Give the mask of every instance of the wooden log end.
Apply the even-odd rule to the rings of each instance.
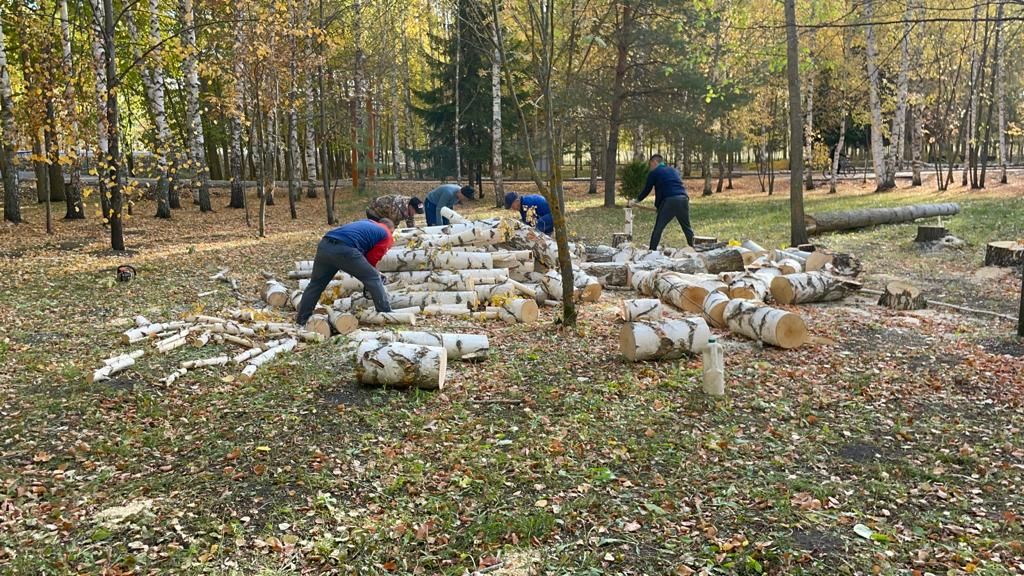
[[[633,323],[629,322],[623,324],[620,330],[619,342],[621,354],[630,362],[637,362],[636,354],[637,350],[637,346],[635,336]]]
[[[927,300],[924,294],[916,287],[907,283],[898,281],[888,283],[879,299],[878,305],[886,307],[895,310],[917,310],[927,308]]]
[[[771,280],[770,290],[772,297],[778,304],[785,305],[789,305],[793,303],[795,298],[795,294],[793,288],[788,279],[783,276],[777,276]]]
[[[808,341],[808,331],[805,323],[800,315],[788,313],[778,321],[776,333],[776,337],[779,347],[786,349],[791,349],[799,347]]]
[[[988,243],[986,249],[985,265],[999,267],[1014,267],[1018,268],[1024,265],[1024,243],[1013,241],[997,241]]]

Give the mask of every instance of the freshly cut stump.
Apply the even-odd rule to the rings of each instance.
[[[723,329],[728,327],[724,317],[725,306],[730,300],[729,296],[721,292],[716,291],[708,293],[703,303],[703,316],[707,322],[716,328]]]
[[[943,226],[923,225],[918,225],[917,234],[914,241],[917,243],[928,243],[940,241],[943,238],[949,234],[947,229]]]
[[[620,332],[620,351],[627,360],[634,362],[649,360],[665,360],[678,359],[689,353],[700,353],[707,347],[711,332],[703,318],[687,318],[660,322],[634,322],[624,324]]]
[[[903,282],[896,281],[888,283],[877,304],[895,310],[917,310],[927,308],[927,300],[923,293],[916,287]]]
[[[808,341],[808,331],[802,318],[795,314],[780,310],[752,301],[736,299],[731,301],[725,306],[724,317],[730,331],[765,343],[787,349],[796,348]]]
[[[1024,266],[1024,243],[1012,241],[998,241],[987,244],[985,262],[985,266],[1010,267],[1019,267]]]
[[[365,341],[356,348],[355,364],[357,380],[363,384],[403,387],[417,387],[425,389],[442,389],[446,378],[447,353],[444,347],[425,346],[398,342]]]
[[[774,300],[780,304],[785,305],[839,300],[846,296],[851,289],[855,287],[853,283],[842,281],[828,274],[817,272],[804,273],[779,276],[771,280],[771,293]]]
[[[620,318],[626,322],[643,321],[652,321],[661,320],[663,312],[663,307],[661,301],[657,299],[636,299],[632,300],[623,300],[620,312]]]

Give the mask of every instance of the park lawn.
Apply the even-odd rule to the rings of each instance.
[[[801,308],[815,335],[835,342],[784,352],[727,339],[728,398],[716,402],[700,394],[700,360],[628,365],[617,358],[616,292],[582,309],[580,325],[570,332],[556,328],[552,310],[536,325],[432,323],[491,336],[492,356],[484,363],[451,365],[451,380],[443,393],[367,389],[352,385],[350,365],[331,343],[309,347],[262,369],[251,383],[240,383],[232,370],[197,371],[168,387],[159,382],[181,359],[213,355],[217,347],[146,358],[110,383],[85,384],[85,373],[124,348],[117,338],[135,314],[166,320],[200,308],[214,313],[239,303],[207,276],[229,265],[251,300],[263,269],[283,275],[294,260],[310,257],[325,226],[319,201],[302,200],[299,221],[289,222],[284,204],[271,208],[270,239],[257,239],[238,211],[177,213],[172,223],[152,220],[150,203],[141,203],[127,229],[131,258],[109,254],[95,222],[60,224],[55,239],[39,233],[39,209],[26,210],[33,223],[0,234],[0,570],[17,574],[116,573],[257,574],[461,574],[502,561],[493,574],[686,574],[706,568],[725,574],[908,572],[1010,574],[1024,561],[1021,496],[1024,479],[1023,349],[1007,335],[1010,324],[941,313],[912,316],[882,312],[861,300]],[[836,196],[809,193],[808,212],[917,202],[958,201],[964,212],[947,225],[969,245],[962,253],[921,254],[912,248],[913,224],[822,237],[823,243],[862,256],[871,288],[889,276],[912,278],[951,301],[1012,313],[1018,278],[975,279],[985,241],[1024,236],[1024,202],[1018,185],[979,193],[904,190],[877,196],[853,185]],[[694,226],[702,234],[779,246],[788,239],[786,197],[768,198],[743,189],[692,201]],[[574,183],[567,202],[574,235],[603,242],[621,228],[621,210],[603,210]],[[131,503],[142,510],[119,524],[104,521],[101,512]],[[128,285],[112,283],[114,267],[129,260],[141,275]],[[343,214],[357,217],[364,199],[340,201]],[[638,211],[637,235],[648,234],[652,215]],[[680,245],[681,233],[671,226],[665,242]],[[380,183],[381,190],[404,190],[410,185]],[[493,212],[477,204],[473,216]]]

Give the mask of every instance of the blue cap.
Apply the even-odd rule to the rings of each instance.
[[[504,197],[504,203],[505,209],[511,209],[512,205],[518,197],[517,193],[513,192],[507,192]]]

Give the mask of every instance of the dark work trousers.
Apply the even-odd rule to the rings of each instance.
[[[303,294],[295,321],[302,326],[308,320],[326,287],[340,269],[363,282],[364,290],[370,294],[378,312],[391,312],[389,297],[378,272],[360,251],[339,241],[325,237],[319,242],[313,265],[310,281]]]
[[[430,200],[426,200],[424,203],[424,209],[427,225],[430,226],[449,225],[450,223],[448,219],[440,216],[440,208]]]
[[[650,241],[650,249],[653,251],[658,249],[664,229],[673,218],[679,222],[689,246],[693,247],[694,233],[691,227],[689,216],[688,196],[674,196],[664,200],[657,211],[656,221]]]

